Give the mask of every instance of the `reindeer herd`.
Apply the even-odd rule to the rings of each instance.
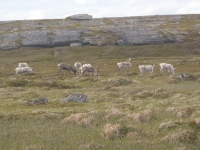
[[[99,69],[95,69],[91,64],[83,64],[83,66],[80,62],[76,62],[74,65],[74,68],[72,68],[70,64],[60,63],[59,65],[58,63],[59,71],[58,71],[60,75],[60,72],[64,73],[62,71],[62,70],[66,70],[66,73],[71,71],[76,75],[78,72],[81,76],[82,77],[85,72],[87,72],[92,73],[92,77],[94,74],[98,76]]]
[[[64,75],[63,70],[65,70],[67,75],[68,71],[71,74],[72,71],[74,74],[75,75],[79,74],[81,77],[87,72],[92,74],[92,76],[96,75],[97,77],[99,72],[99,68],[97,69],[96,69],[90,64],[83,64],[78,61],[74,63],[74,68],[69,64],[63,63],[59,63],[58,65],[59,69],[58,72],[60,76],[60,72]],[[19,64],[18,68],[15,69],[16,73],[17,74],[21,74],[34,73],[33,68],[29,67],[27,63],[19,63]],[[153,74],[154,70],[154,68],[155,64],[153,65],[140,65],[138,66],[140,74],[141,75],[143,75],[145,72],[150,74],[151,75]],[[118,73],[120,73],[123,69],[127,69],[127,72],[130,70],[128,69],[132,67],[131,60],[131,58],[130,58],[124,62],[121,62],[117,63],[118,69]],[[161,63],[159,64],[160,68],[160,72],[163,73],[164,70],[168,70],[168,72],[175,74],[175,68],[170,64],[165,63]]]

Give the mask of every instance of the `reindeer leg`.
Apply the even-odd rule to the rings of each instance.
[[[81,79],[82,77],[85,72],[84,70],[81,74]]]
[[[121,69],[119,67],[118,70],[118,74],[119,74]]]
[[[62,74],[64,74],[60,68],[58,72],[59,72],[59,76],[61,71]]]
[[[67,73],[70,71],[66,70],[66,76],[67,74]]]

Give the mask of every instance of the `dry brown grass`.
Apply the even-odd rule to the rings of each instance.
[[[110,109],[112,110],[107,110],[107,115],[104,117],[106,121],[107,120],[114,118],[119,117],[124,115],[124,112],[120,111],[122,110],[114,109]]]
[[[105,147],[101,144],[93,143],[87,143],[89,144],[84,144],[79,146],[79,148],[80,150],[91,149],[97,149]]]
[[[88,115],[85,113],[78,113],[76,114],[72,114],[68,117],[63,119],[61,122],[64,123],[77,123],[82,119]]]
[[[103,131],[102,136],[107,139],[112,139],[121,137],[120,129],[121,125],[119,124],[117,124],[113,125],[109,123],[110,124],[106,124]]]
[[[184,108],[180,108],[176,114],[176,117],[181,118],[188,117],[192,112],[192,108],[186,107]]]
[[[84,118],[80,120],[77,124],[83,127],[88,127],[92,125],[93,125],[94,121],[94,117],[93,116],[89,116],[91,117]]]
[[[148,110],[145,110],[139,113],[135,113],[131,114],[129,112],[126,116],[125,120],[129,121],[133,121],[142,123],[147,122],[153,119],[154,117],[155,119],[155,112],[154,114],[153,110],[146,109]]]
[[[170,121],[169,122],[165,122],[160,124],[159,127],[159,129],[171,129],[176,127],[178,126]]]
[[[142,91],[136,94],[135,97],[144,99],[149,97],[153,96],[153,93],[151,91],[145,90],[146,91]]]
[[[163,140],[171,142],[195,142],[197,139],[196,133],[194,131],[190,130],[185,130],[175,133],[172,134],[165,137]]]
[[[88,127],[94,124],[94,119],[95,121],[94,115],[92,115],[85,113],[76,113],[78,114],[73,114],[68,117],[63,119],[61,122],[62,123],[71,123],[84,127]]]
[[[195,121],[197,125],[200,125],[200,118],[196,118]]]

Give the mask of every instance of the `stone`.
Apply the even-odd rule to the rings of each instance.
[[[37,105],[46,104],[50,102],[49,99],[45,98],[38,98],[40,99],[31,100],[26,103],[29,105]]]
[[[73,94],[69,96],[68,97],[61,100],[61,102],[88,102],[89,101],[87,96],[83,94]]]
[[[117,43],[117,45],[126,45],[128,43],[126,41],[122,40],[118,40]]]
[[[73,47],[82,46],[82,43],[70,43],[70,46]]]
[[[91,20],[92,18],[92,16],[87,14],[75,14],[77,15],[73,15],[66,18],[70,18],[72,20]]]

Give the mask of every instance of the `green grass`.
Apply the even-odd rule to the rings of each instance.
[[[161,149],[163,150],[184,148],[195,150],[200,149],[199,138],[199,126],[194,120],[200,117],[199,110],[200,105],[199,86],[199,81],[194,80],[188,81],[175,80],[173,76],[169,73],[160,74],[159,69],[159,63],[164,62],[173,64],[177,71],[177,74],[186,73],[199,77],[200,71],[199,72],[200,57],[193,54],[193,46],[189,43],[179,44],[171,44],[144,46],[113,46],[97,47],[93,46],[89,47],[68,47],[45,49],[24,50],[0,51],[0,140],[1,149],[21,149],[25,150],[38,149],[114,149],[134,149],[138,150],[147,149]],[[77,61],[85,63],[90,63],[96,68],[100,68],[100,75],[92,77],[90,74],[86,74],[81,78],[73,73],[65,75],[59,75],[57,63],[68,63],[72,65]],[[89,103],[62,103],[61,99],[76,93],[88,95]],[[35,73],[31,75],[15,75],[15,69],[19,62],[27,62],[30,66],[34,68]],[[106,139],[103,135],[106,124],[116,125],[114,124],[120,124],[120,130],[111,139]],[[139,76],[139,70],[137,66],[143,64],[152,64],[156,63],[154,75],[150,76],[149,75]],[[132,58],[132,66],[127,74],[125,69],[118,75],[116,62],[124,61],[130,57]],[[38,98],[49,98],[50,104],[31,106],[27,105],[27,101]],[[84,112],[86,116],[68,123],[63,123],[63,120],[69,119],[72,114],[77,115]],[[185,131],[194,131],[195,135],[187,135],[188,139],[180,136]],[[178,132],[177,141],[164,140],[174,135]],[[160,125],[169,122],[173,125],[171,128],[164,127],[160,129]],[[191,53],[186,49],[191,46]],[[57,56],[54,52],[58,52]],[[194,139],[193,143],[190,139]]]

